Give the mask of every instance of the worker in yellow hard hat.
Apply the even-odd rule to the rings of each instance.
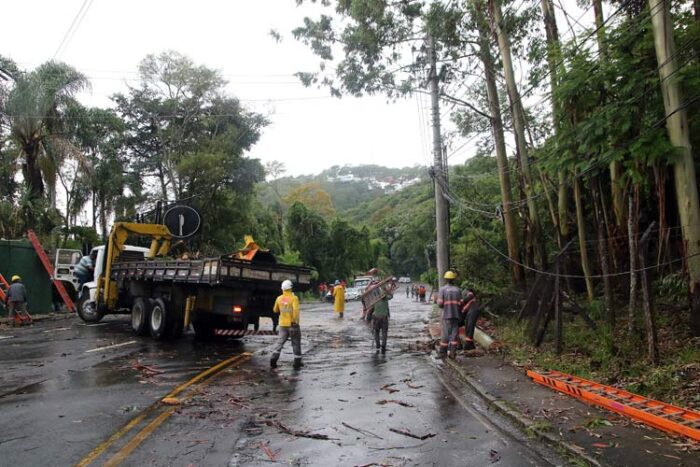
[[[18,275],[13,275],[11,279],[12,283],[9,287],[6,293],[6,303],[8,311],[8,318],[14,322],[15,313],[26,312],[27,306],[27,292],[20,276]]]
[[[443,276],[447,283],[438,290],[437,303],[442,310],[441,325],[442,323],[442,334],[438,356],[441,358],[448,356],[455,359],[458,342],[459,325],[461,316],[462,296],[462,292],[460,288],[454,285],[457,275],[454,271],[448,270]]]
[[[338,314],[339,318],[343,318],[344,313],[345,295],[345,289],[340,281],[336,280],[334,284],[333,292],[334,302],[334,312]]]

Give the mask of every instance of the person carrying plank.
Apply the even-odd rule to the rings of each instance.
[[[389,321],[390,314],[388,301],[394,298],[392,294],[386,292],[384,296],[377,302],[373,305],[372,321],[374,338],[377,351],[381,350],[382,354],[386,353],[386,349]],[[381,335],[381,347],[380,344],[380,333]]]
[[[272,355],[270,362],[271,368],[276,368],[279,357],[283,347],[287,340],[291,338],[294,357],[293,369],[298,369],[304,366],[302,362],[301,343],[301,333],[299,324],[300,318],[299,300],[292,291],[293,285],[290,280],[284,280],[281,285],[282,295],[278,296],[273,307],[273,312],[279,314],[279,338]]]

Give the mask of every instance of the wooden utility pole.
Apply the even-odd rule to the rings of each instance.
[[[435,46],[432,36],[428,36],[428,59],[430,64],[429,81],[431,102],[434,166],[434,187],[436,207],[436,230],[437,234],[436,251],[437,268],[439,285],[444,285],[444,273],[449,269],[449,250],[448,205],[443,193],[446,182],[445,171],[447,166],[443,162],[442,143],[440,121],[439,96],[439,80],[436,63]]]
[[[516,143],[527,202],[529,218],[530,247],[534,249],[535,256],[539,259],[541,267],[545,268],[547,261],[542,238],[540,222],[536,204],[534,198],[533,182],[530,170],[529,154],[525,134],[525,117],[520,95],[515,80],[509,39],[502,27],[502,16],[500,0],[489,0],[489,3],[493,29],[495,33],[500,51],[508,94],[511,106],[511,110]]]
[[[673,167],[677,202],[682,229],[683,239],[686,247],[691,313],[691,326],[694,334],[700,337],[700,204],[690,141],[687,116],[682,91],[678,83],[676,52],[670,13],[670,0],[649,0],[653,32],[666,118],[666,125],[670,141],[677,151],[677,156]]]

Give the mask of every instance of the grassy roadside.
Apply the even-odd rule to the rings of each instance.
[[[556,370],[617,387],[649,397],[688,408],[700,409],[700,338],[691,338],[682,324],[685,320],[681,313],[662,310],[658,314],[658,327],[660,364],[654,368],[647,362],[646,345],[641,329],[631,339],[626,332],[626,323],[618,323],[614,334],[601,320],[597,320],[598,330],[594,331],[587,327],[580,318],[571,319],[572,315],[565,315],[564,332],[564,349],[561,356],[556,355],[553,339],[553,324],[551,324],[544,342],[537,350],[525,337],[526,322],[519,323],[513,318],[496,317],[490,324],[491,330],[504,345],[503,350],[507,358],[519,366]]]

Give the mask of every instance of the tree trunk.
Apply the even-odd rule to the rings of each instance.
[[[609,166],[612,207],[618,229],[620,232],[625,224],[624,209],[624,195],[620,180],[622,169],[622,164],[618,161],[612,161]],[[594,15],[595,25],[597,30],[596,34],[597,38],[600,60],[607,61],[607,48],[605,42],[605,30],[602,4],[602,0],[593,0]]]
[[[42,198],[44,194],[44,185],[40,169],[38,165],[39,147],[38,141],[32,140],[23,146],[23,150],[25,154],[25,161],[23,173],[24,177],[29,189],[30,198],[34,200]]]
[[[630,272],[629,277],[630,282],[629,295],[628,322],[628,333],[630,337],[633,337],[635,330],[635,318],[637,303],[637,274],[635,271],[638,269],[637,262],[638,257],[637,252],[637,211],[634,194],[631,191],[628,196],[628,211],[627,224],[629,247],[629,268]],[[635,186],[634,192],[638,191]]]
[[[95,232],[97,232],[97,206],[96,193],[94,189],[92,191],[92,227]]]
[[[547,46],[547,59],[549,70],[551,93],[554,94],[558,86],[558,72],[557,67],[561,60],[561,51],[555,14],[554,7],[552,0],[544,0],[540,1],[546,33]],[[560,248],[568,239],[570,234],[568,223],[568,190],[567,186],[566,175],[562,169],[557,173],[558,184],[557,222],[554,224],[557,228],[557,233],[560,237],[559,244]],[[560,106],[556,98],[552,98],[552,112],[553,128],[555,136],[559,133],[559,126],[561,119],[561,115]]]
[[[651,364],[656,365],[659,363],[659,357],[653,300],[651,269],[647,269],[648,246],[651,232],[656,222],[652,222],[643,235],[640,242],[639,255],[640,275],[641,279],[645,324],[647,337],[648,355]]]
[[[509,97],[519,159],[528,209],[529,224],[535,255],[540,262],[541,267],[545,269],[547,264],[546,253],[544,247],[539,217],[534,197],[533,182],[530,171],[529,153],[525,136],[525,117],[520,95],[517,89],[513,69],[509,39],[502,27],[502,16],[500,0],[489,0],[492,25],[500,49],[507,90]]]
[[[501,111],[500,106],[496,81],[495,65],[490,46],[486,19],[483,13],[483,2],[478,0],[473,3],[478,16],[477,21],[479,29],[480,57],[484,65],[486,86],[489,105],[490,121],[494,138],[503,210],[503,218],[509,257],[515,261],[511,263],[511,273],[513,285],[519,285],[522,281],[522,268],[516,262],[520,262],[517,219],[515,215],[515,209],[512,199],[511,186]]]
[[[592,184],[592,195],[594,203],[596,215],[597,242],[599,261],[600,261],[606,312],[611,329],[614,329],[616,320],[613,301],[608,256],[607,240],[605,236],[606,231],[603,214],[604,206],[603,207],[602,193],[599,189],[598,180],[595,180]]]
[[[588,256],[585,226],[585,219],[583,209],[583,203],[581,189],[581,183],[578,176],[574,173],[574,197],[576,208],[577,227],[580,252],[581,265],[584,273],[587,292],[587,298],[590,303],[594,297],[594,291],[591,276],[591,270]]]
[[[689,135],[687,113],[683,107],[684,97],[677,79],[669,79],[677,70],[676,52],[670,13],[670,1],[664,1],[663,8],[655,8],[658,0],[649,0],[656,53],[663,96],[667,130],[671,144],[677,148],[677,157],[674,163],[674,173],[677,202],[683,237],[686,246],[689,281],[689,293],[691,309],[691,327],[694,335],[700,336],[700,227],[700,203]]]

